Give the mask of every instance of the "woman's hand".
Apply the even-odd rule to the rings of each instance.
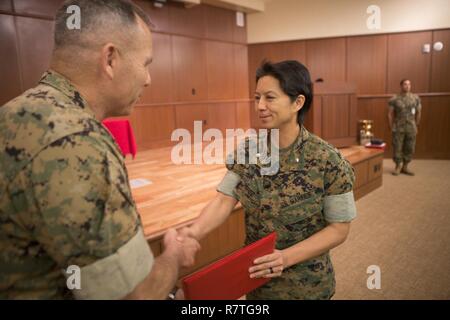
[[[249,268],[250,278],[272,278],[281,276],[284,269],[285,264],[285,260],[283,254],[281,250],[275,250],[274,253],[263,256],[258,258],[254,260],[254,266]]]

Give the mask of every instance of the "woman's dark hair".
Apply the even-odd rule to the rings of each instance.
[[[297,99],[299,95],[303,95],[306,98],[303,106],[297,114],[297,122],[301,125],[303,124],[303,120],[311,105],[313,97],[313,92],[311,78],[308,70],[304,65],[297,61],[293,60],[287,60],[276,63],[272,63],[268,61],[263,61],[261,65],[256,72],[256,83],[261,78],[265,76],[271,76],[277,79],[283,92],[290,97],[291,102],[293,102]]]

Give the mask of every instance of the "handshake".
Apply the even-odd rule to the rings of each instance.
[[[201,249],[201,247],[198,241],[194,227],[185,227],[179,230],[176,230],[172,228],[168,229],[163,238],[164,254],[170,256],[175,260],[178,267],[181,268],[187,268],[193,266],[195,262],[195,256],[197,252]]]

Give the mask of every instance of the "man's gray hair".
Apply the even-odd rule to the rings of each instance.
[[[128,0],[66,0],[56,13],[55,22],[55,31],[54,36],[55,50],[69,46],[90,47],[93,41],[103,41],[95,35],[100,33],[112,35],[110,34],[117,30],[123,32],[131,32],[138,25],[137,16],[152,30],[153,25],[146,13],[140,8],[132,2]],[[69,29],[67,25],[67,19],[74,13],[66,11],[69,7],[74,5],[80,7],[80,14],[81,18],[80,29]]]

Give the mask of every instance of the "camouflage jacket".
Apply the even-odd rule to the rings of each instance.
[[[324,197],[331,195],[339,195],[352,191],[354,180],[354,174],[352,166],[341,155],[335,148],[302,127],[299,137],[290,147],[280,150],[279,160],[280,164],[278,173],[274,175],[260,175],[260,165],[244,164],[233,164],[227,165],[228,169],[240,176],[241,180],[234,191],[245,209],[246,225],[246,244],[251,243],[275,231],[278,235],[276,246],[279,250],[284,249],[306,239],[324,228],[328,225],[324,215]],[[328,252],[313,259],[293,266],[284,270],[282,276],[274,279],[248,295],[248,299],[329,299],[334,294],[335,286],[334,271]]]
[[[48,299],[71,298],[72,294],[68,290],[63,272],[69,265],[86,266],[113,253],[131,238],[140,227],[140,222],[130,190],[123,157],[116,143],[107,130],[94,118],[94,114],[85,101],[68,80],[56,72],[48,71],[44,75],[39,84],[0,108],[0,299]]]
[[[397,132],[417,132],[416,121],[416,113],[421,111],[421,107],[422,108],[420,99],[416,94],[408,93],[404,95],[396,95],[389,100],[389,107],[394,109],[394,115],[393,126],[392,131]]]

